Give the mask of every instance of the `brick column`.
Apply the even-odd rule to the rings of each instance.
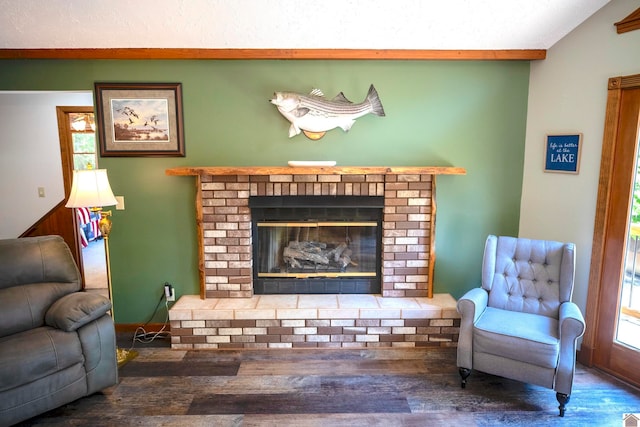
[[[384,204],[382,252],[383,256],[382,295],[386,297],[406,297],[427,296],[428,290],[428,282],[430,242],[430,235],[433,223],[431,214],[432,192],[432,175],[387,175],[385,186],[385,200]]]
[[[248,205],[250,184],[248,176],[208,176],[202,178],[203,230],[204,240],[205,294],[207,298],[248,297],[253,296],[252,275],[252,255],[251,222],[250,211]]]

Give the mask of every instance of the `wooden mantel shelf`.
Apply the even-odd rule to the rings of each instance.
[[[216,166],[212,167],[178,167],[165,170],[166,174],[170,176],[226,175],[312,175],[316,174],[325,175],[370,175],[374,174],[389,175],[409,175],[413,174],[424,175],[466,175],[466,169],[459,167],[421,166],[415,167],[399,166],[354,166],[310,167],[268,166],[234,167],[235,166]]]

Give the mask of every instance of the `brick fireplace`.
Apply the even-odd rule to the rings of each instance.
[[[465,174],[462,168],[434,167],[186,167],[166,170],[168,175],[196,177],[196,211],[199,241],[200,298],[182,298],[170,311],[174,348],[253,348],[325,346],[379,346],[382,341],[390,346],[451,343],[456,341],[457,316],[453,299],[444,297],[433,298],[433,272],[435,260],[435,190],[436,176],[442,174]],[[356,296],[317,296],[318,305],[314,306],[314,296],[255,296],[253,286],[252,220],[249,204],[251,197],[285,197],[338,196],[383,198],[381,249],[380,294],[362,296],[362,307],[353,307]],[[437,307],[436,301],[444,303],[444,307]],[[222,312],[229,318],[219,319]],[[449,328],[443,336],[441,328]],[[354,334],[345,334],[344,327]],[[450,317],[445,321],[443,313]]]

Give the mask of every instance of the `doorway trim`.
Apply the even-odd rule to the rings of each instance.
[[[611,218],[611,195],[614,177],[614,161],[618,143],[618,126],[621,114],[621,98],[624,90],[640,88],[640,74],[635,75],[615,77],[608,79],[608,92],[604,127],[600,170],[593,238],[586,310],[586,328],[578,358],[579,362],[588,366],[593,366],[597,344],[598,331],[604,320],[601,316],[601,295],[604,290],[602,286],[605,260],[605,249],[608,236],[606,226]]]
[[[56,106],[56,112],[58,125],[61,157],[63,181],[65,200],[70,196],[72,183],[74,166],[73,157],[73,142],[71,138],[71,131],[69,123],[69,113],[94,113],[94,106]],[[78,231],[79,227],[75,211],[72,216],[73,220],[74,238],[75,241],[74,252],[78,254],[76,261],[81,274],[83,287],[85,286],[84,268],[84,264],[82,256],[82,248]]]

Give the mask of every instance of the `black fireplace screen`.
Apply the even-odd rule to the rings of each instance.
[[[259,294],[272,293],[380,293],[380,255],[382,200],[376,197],[311,197],[267,197],[250,199],[253,224],[253,234],[254,292]]]

